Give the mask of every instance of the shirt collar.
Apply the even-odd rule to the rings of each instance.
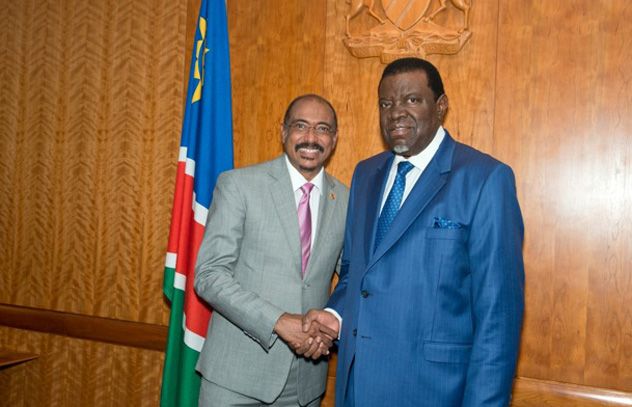
[[[292,190],[296,192],[299,189],[306,183],[308,182],[312,183],[319,192],[322,191],[322,187],[324,176],[324,167],[318,173],[311,181],[307,181],[299,171],[293,166],[289,160],[286,154],[285,158],[292,185]]]
[[[443,127],[439,126],[432,141],[430,143],[426,148],[416,155],[406,158],[400,155],[396,154],[393,162],[393,166],[397,166],[399,162],[407,160],[417,168],[423,171],[425,169],[436,153],[445,137],[445,131]]]

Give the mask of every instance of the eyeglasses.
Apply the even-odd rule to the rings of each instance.
[[[284,126],[293,132],[301,134],[307,134],[311,130],[315,135],[320,136],[327,135],[331,135],[335,134],[335,129],[330,128],[327,124],[317,124],[313,126],[309,125],[304,122],[295,122]]]

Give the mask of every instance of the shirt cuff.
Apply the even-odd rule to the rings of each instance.
[[[330,308],[324,308],[324,311],[328,312],[331,314],[338,320],[339,324],[338,337],[337,336],[338,341],[340,339],[340,335],[342,331],[342,319],[341,317],[334,309]]]

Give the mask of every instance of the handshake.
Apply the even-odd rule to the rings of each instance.
[[[322,310],[313,309],[304,315],[284,313],[277,321],[275,325],[274,330],[281,339],[288,344],[295,353],[306,358],[317,359],[324,355],[328,355],[334,340],[338,337],[340,325],[338,320],[332,313]]]

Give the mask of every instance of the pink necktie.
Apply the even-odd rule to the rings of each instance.
[[[298,209],[298,216],[300,235],[302,262],[302,276],[304,277],[311,250],[311,234],[312,230],[311,223],[311,213],[309,201],[310,201],[310,193],[314,185],[310,183],[306,183],[301,188],[303,194],[299,202]]]

